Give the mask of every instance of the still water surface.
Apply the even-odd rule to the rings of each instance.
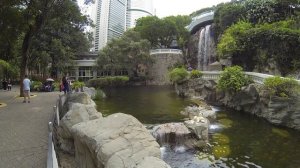
[[[211,147],[206,151],[189,150],[184,152],[175,152],[168,148],[162,147],[163,155],[163,159],[174,168],[180,168],[233,167],[244,167],[253,168],[257,167],[272,168],[300,168],[300,132],[289,129],[276,127],[261,119],[254,116],[235,111],[220,109],[217,112],[217,120],[211,123],[210,130],[210,143]],[[188,99],[179,98],[172,87],[128,87],[126,88],[119,88],[107,91],[108,97],[97,102],[98,108],[104,115],[120,112],[130,114],[134,116],[145,124],[154,124],[172,122],[178,122],[183,121],[184,117],[179,112],[191,103]]]

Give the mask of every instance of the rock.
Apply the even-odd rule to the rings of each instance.
[[[129,115],[118,113],[106,117],[77,124],[72,127],[72,135],[73,135],[76,148],[76,160],[82,168],[106,167],[109,168],[127,168],[136,167],[146,157],[152,156],[153,157],[160,158],[160,152],[159,145],[142,124],[135,118]]]
[[[95,99],[94,98],[96,94],[96,92],[95,88],[91,87],[83,87],[83,91],[89,95],[91,99]]]
[[[221,105],[240,111],[253,114],[259,117],[265,118],[267,120],[271,123],[288,127],[300,130],[300,96],[297,97],[283,98],[271,96],[269,91],[264,89],[262,84],[251,84],[247,86],[243,87],[241,91],[237,93],[230,93],[227,91],[217,91],[216,84],[210,80],[198,79],[196,80],[192,79],[182,84],[175,86],[176,92],[187,97],[191,97],[195,96],[197,97],[201,96],[201,98],[213,105]],[[191,117],[195,116],[196,112],[189,113],[185,111],[182,113],[190,116]],[[205,113],[202,115],[206,117]],[[191,111],[195,111],[194,109]]]
[[[161,146],[168,144],[175,145],[183,145],[190,137],[191,133],[187,127],[182,123],[165,123],[167,124],[163,124],[155,126],[152,131],[152,135],[154,136]]]
[[[138,168],[171,168],[170,166],[161,160],[157,158],[153,157],[146,157],[135,167]]]
[[[208,132],[209,124],[209,120],[201,116],[195,116],[193,119],[193,120],[184,121],[185,126],[188,128],[196,135],[198,139],[206,141],[208,140]]]
[[[102,117],[102,115],[100,112],[96,111],[95,107],[92,105],[86,105],[78,103],[71,103],[70,105],[70,109],[62,119],[61,118],[60,124],[57,130],[57,134],[58,136],[57,138],[60,145],[60,148],[64,151],[72,154],[74,151],[73,136],[72,138],[71,130],[72,126],[78,123],[91,120],[97,119]]]
[[[95,103],[90,97],[87,93],[81,92],[75,92],[71,94],[67,94],[64,102],[66,102],[63,105],[62,111],[60,111],[60,118],[62,118],[69,110],[72,103],[78,103],[82,104],[91,105],[95,107],[96,107],[96,105]]]
[[[207,109],[206,107],[189,106],[187,107],[182,111],[181,110],[181,114],[188,116],[189,116],[190,119],[192,119],[196,116],[199,116],[200,115],[204,117],[210,119],[208,120],[212,121],[216,119],[216,115],[215,110],[214,112],[211,108]]]

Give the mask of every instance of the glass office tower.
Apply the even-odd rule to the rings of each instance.
[[[126,16],[127,4],[127,0],[97,0],[96,2],[97,8],[96,12],[96,16],[93,20],[95,27],[93,34],[94,38],[94,51],[98,51],[102,49],[107,43],[111,39],[119,37],[123,34],[126,29]]]
[[[142,17],[148,16],[152,16],[154,15],[154,11],[153,4],[152,0],[128,0],[127,15],[127,24],[126,22],[127,29],[130,28],[134,27],[136,23],[136,20]]]

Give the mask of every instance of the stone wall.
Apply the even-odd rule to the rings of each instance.
[[[176,64],[179,63],[183,64],[184,62],[183,55],[178,53],[158,53],[150,55],[154,58],[155,61],[153,65],[149,68],[149,75],[150,79],[151,80],[147,81],[147,85],[166,85],[171,84],[171,83],[168,77],[168,68],[171,67]]]
[[[253,114],[259,117],[264,118],[271,123],[288,127],[295,129],[300,130],[300,97],[286,98],[277,97],[269,95],[267,91],[263,89],[262,85],[256,84],[251,84],[247,87],[243,87],[240,92],[235,94],[227,92],[217,91],[216,86],[216,82],[212,80],[194,79],[185,82],[176,86],[176,91],[178,95],[190,97],[195,96],[200,97],[204,100],[212,104],[218,105],[222,105],[236,110],[245,112]]]
[[[144,126],[137,119],[130,115],[120,113],[102,117],[101,113],[96,111],[95,104],[91,99],[90,96],[85,93],[74,93],[61,97],[59,105],[62,110],[60,112],[61,118],[59,126],[57,128],[57,146],[62,150],[75,158],[76,166],[74,167],[85,168],[146,168],[170,168],[170,166],[160,159],[160,147],[154,138]]]

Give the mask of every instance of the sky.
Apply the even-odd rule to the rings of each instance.
[[[155,9],[156,15],[161,18],[164,17],[172,15],[188,15],[197,10],[219,4],[219,3],[231,1],[229,0],[153,0],[153,4]]]
[[[195,11],[199,10],[203,8],[210,7],[214,5],[216,5],[223,2],[227,2],[231,0],[153,0],[153,4],[155,9],[155,14],[160,18],[172,15],[176,16],[177,15],[188,15]],[[77,0],[80,7],[83,4],[84,0]]]

